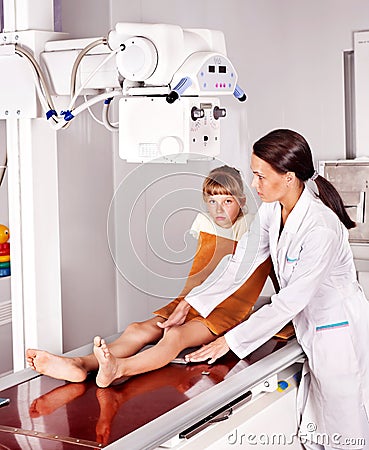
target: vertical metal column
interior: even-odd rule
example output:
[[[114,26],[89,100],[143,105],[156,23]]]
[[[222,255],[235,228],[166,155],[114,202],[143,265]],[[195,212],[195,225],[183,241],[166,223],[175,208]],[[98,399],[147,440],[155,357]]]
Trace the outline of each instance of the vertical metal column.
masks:
[[[20,191],[21,187],[20,178],[19,143],[18,120],[9,118],[6,122],[6,128],[8,155],[8,186],[9,208],[9,224],[11,232],[11,253],[12,261],[11,290],[12,312],[13,356],[13,370],[17,371],[24,368],[24,325],[23,302],[22,250],[21,229],[21,210]]]
[[[13,343],[13,363],[14,371],[24,369],[24,352],[27,347],[41,347],[58,353],[62,352],[61,282],[60,277],[60,253],[59,230],[57,152],[56,131],[51,129],[45,119],[30,118],[22,112],[28,98],[15,98],[18,118],[10,114],[6,124],[8,159],[9,224],[11,231],[11,247],[12,269],[11,284]],[[42,7],[37,7],[40,0],[19,0],[4,0],[4,29],[10,32],[24,29],[53,30],[53,0],[42,1]]]
[[[355,158],[356,154],[355,129],[355,89],[354,66],[354,51],[344,51],[343,55],[344,73],[344,89],[345,111],[345,132],[346,154],[346,159],[351,159]]]

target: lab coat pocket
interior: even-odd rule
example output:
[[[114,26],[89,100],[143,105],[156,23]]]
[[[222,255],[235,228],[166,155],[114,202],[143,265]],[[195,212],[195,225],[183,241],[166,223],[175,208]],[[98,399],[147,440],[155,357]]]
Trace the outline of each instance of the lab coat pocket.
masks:
[[[346,389],[352,389],[352,383],[357,383],[360,371],[359,372],[358,362],[355,357],[356,353],[352,343],[349,321],[343,320],[341,322],[331,323],[326,323],[316,326],[313,342],[312,355],[314,368],[322,384],[326,384],[326,390],[334,395],[334,392],[342,392]]]
[[[299,255],[295,256],[289,256],[287,253],[286,258],[286,262],[287,266],[290,266],[295,267],[299,259]]]
[[[293,249],[287,249],[283,258],[284,260],[282,264],[283,264],[283,278],[284,278],[288,281],[292,275],[294,271],[300,260],[301,247]]]

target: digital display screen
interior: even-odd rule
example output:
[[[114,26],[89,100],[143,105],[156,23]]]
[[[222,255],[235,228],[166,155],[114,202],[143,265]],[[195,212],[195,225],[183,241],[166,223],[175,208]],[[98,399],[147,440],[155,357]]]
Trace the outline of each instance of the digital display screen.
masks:
[[[208,67],[208,71],[211,73],[215,73],[215,66],[213,65],[209,65]]]
[[[226,66],[222,65],[220,65],[218,69],[219,71],[219,73],[226,73]]]

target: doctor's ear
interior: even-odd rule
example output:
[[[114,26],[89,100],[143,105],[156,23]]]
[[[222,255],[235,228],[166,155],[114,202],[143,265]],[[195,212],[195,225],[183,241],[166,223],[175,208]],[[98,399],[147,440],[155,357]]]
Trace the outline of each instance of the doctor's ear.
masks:
[[[295,173],[293,172],[288,172],[284,175],[286,176],[286,181],[288,187],[291,183],[292,183],[295,178]]]

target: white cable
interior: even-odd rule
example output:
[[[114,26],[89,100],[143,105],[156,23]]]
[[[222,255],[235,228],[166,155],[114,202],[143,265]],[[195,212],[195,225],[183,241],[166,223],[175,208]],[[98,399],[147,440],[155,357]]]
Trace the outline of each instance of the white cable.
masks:
[[[97,118],[95,114],[93,112],[90,106],[88,106],[87,109],[90,115],[93,119],[95,121],[99,124],[102,125],[104,125],[104,122]],[[84,97],[85,102],[89,101],[88,100],[87,96],[85,94]]]
[[[74,110],[72,111],[73,117],[75,117],[82,112],[91,106],[99,102],[108,98],[119,96],[123,94],[119,91],[110,91],[96,96],[84,103],[80,105]],[[55,129],[60,129],[64,127],[70,123],[70,121],[67,121],[63,123],[59,122],[56,126]]]
[[[75,94],[75,90],[77,74],[78,69],[81,62],[84,56],[91,50],[96,47],[100,45],[108,45],[107,38],[99,38],[89,44],[80,51],[75,60],[72,69],[70,83],[70,98],[72,99]],[[65,129],[69,127],[71,122],[66,120],[62,128]],[[73,104],[74,107],[75,100]]]
[[[36,71],[33,71],[33,75],[36,89],[41,105],[45,113],[45,115],[52,109],[56,110],[52,106],[54,105],[49,105],[43,93],[37,76]],[[52,121],[48,121],[49,125],[53,127],[60,121],[60,118],[58,118],[53,115],[54,116],[51,116]]]
[[[109,49],[108,40],[107,38],[100,38],[95,41],[94,41],[89,44],[79,52],[73,66],[71,75],[70,86],[70,95],[71,99],[73,97],[75,93],[75,89],[77,73],[81,61],[86,54],[92,49],[100,45],[107,45]]]
[[[48,90],[47,84],[45,79],[41,68],[32,54],[23,48],[16,44],[15,48],[15,52],[22,57],[26,57],[26,60],[31,63],[31,66],[36,88],[39,98],[41,104],[46,112],[50,111],[55,109],[51,96]],[[52,120],[57,123],[59,121],[52,115]]]
[[[53,102],[50,94],[48,90],[47,84],[43,73],[41,68],[38,63],[34,57],[29,51],[24,48],[19,46],[20,45],[16,45],[15,48],[15,53],[19,54],[20,56],[24,56],[30,62],[32,67],[36,73],[41,87],[42,84],[44,90],[43,95],[51,109],[52,107],[53,109]]]
[[[69,109],[71,111],[74,106],[75,102],[77,98],[88,83],[103,65],[107,63],[112,57],[114,57],[117,52],[120,51],[120,48],[117,48],[102,61],[93,71],[85,81],[75,93],[70,102]]]
[[[96,118],[90,108],[93,105],[105,99],[122,95],[122,91],[110,91],[96,96],[89,100],[84,96],[86,101],[73,110],[72,109],[79,95],[88,83],[103,65],[107,63],[121,48],[117,48],[102,61],[94,70],[80,87],[78,91],[76,91],[71,99],[68,111],[75,117],[87,108],[95,121],[103,125],[111,131],[118,131],[117,123],[110,123],[108,116],[109,105],[105,104],[103,108],[103,121]],[[46,113],[55,109],[51,96],[48,90],[47,84],[41,68],[31,53],[21,47],[17,46],[16,51],[20,56],[24,56],[31,64],[36,89],[41,105]],[[86,47],[78,56],[73,69],[74,75],[76,75],[79,64],[83,56],[92,48],[103,43],[103,41],[98,40]],[[48,122],[52,127],[57,130],[68,127],[71,121],[66,121],[59,117],[51,116],[53,122]],[[73,92],[73,80],[71,80],[71,92]]]
[[[73,115],[76,116],[88,107],[93,105],[101,101],[111,97],[121,96],[122,95],[121,91],[109,91],[111,92],[106,92],[102,94],[96,96],[79,106],[73,111]]]
[[[104,103],[102,116],[103,120],[103,123],[105,127],[106,128],[110,131],[117,132],[119,129],[119,127],[115,126],[109,120],[108,114],[109,112],[109,104]]]

